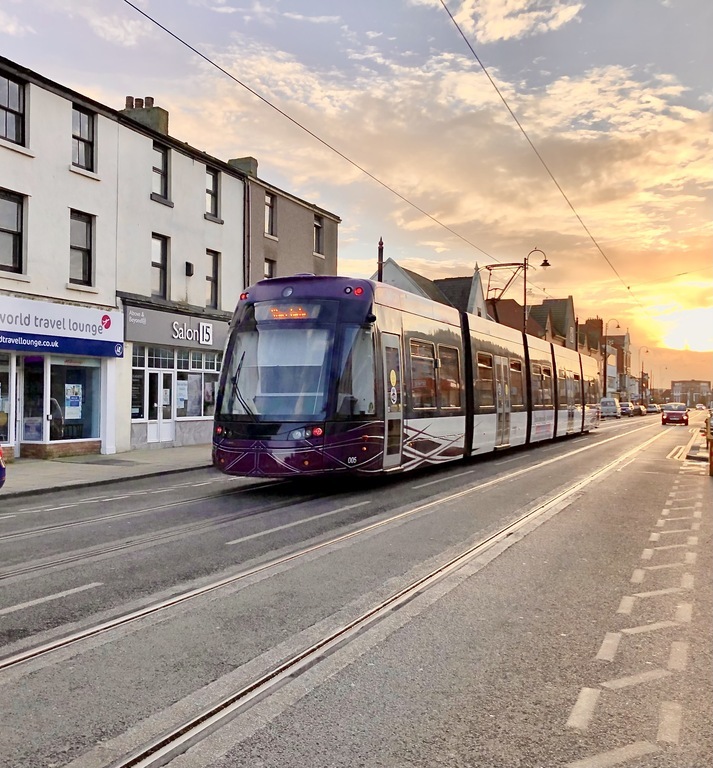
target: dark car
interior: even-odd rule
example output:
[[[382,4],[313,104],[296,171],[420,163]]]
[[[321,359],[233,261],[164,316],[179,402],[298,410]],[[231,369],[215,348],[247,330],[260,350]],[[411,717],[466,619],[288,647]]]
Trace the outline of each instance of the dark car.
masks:
[[[2,447],[0,445],[0,489],[4,485],[6,478],[6,468],[3,457]]]
[[[662,406],[662,424],[682,424],[687,426],[689,422],[687,407],[685,403],[677,402],[670,403],[667,403]]]

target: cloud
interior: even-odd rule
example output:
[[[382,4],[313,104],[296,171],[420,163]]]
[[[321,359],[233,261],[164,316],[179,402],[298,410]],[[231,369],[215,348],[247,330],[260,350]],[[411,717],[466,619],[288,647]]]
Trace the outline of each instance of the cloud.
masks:
[[[16,17],[9,14],[2,10],[0,10],[0,34],[4,34],[15,37],[23,37],[27,34],[34,34],[35,30],[29,25],[24,24]]]

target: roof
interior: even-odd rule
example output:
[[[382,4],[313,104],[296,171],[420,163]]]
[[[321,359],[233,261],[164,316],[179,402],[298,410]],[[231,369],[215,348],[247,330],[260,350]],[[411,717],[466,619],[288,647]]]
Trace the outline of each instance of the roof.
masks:
[[[517,301],[510,299],[498,299],[500,300],[489,299],[486,303],[489,312],[496,322],[518,330],[522,330],[523,324],[523,307]],[[538,338],[544,338],[546,333],[546,326],[547,318],[545,318],[545,324],[541,324],[537,319],[533,318],[531,311],[527,320],[527,333]]]
[[[435,285],[449,301],[456,308],[463,312],[468,312],[470,296],[473,281],[473,277],[451,277],[447,278],[437,279],[433,281]]]

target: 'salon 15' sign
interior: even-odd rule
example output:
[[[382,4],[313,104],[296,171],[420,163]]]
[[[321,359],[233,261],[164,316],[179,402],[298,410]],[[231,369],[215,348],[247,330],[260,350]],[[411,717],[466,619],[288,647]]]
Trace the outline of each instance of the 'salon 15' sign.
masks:
[[[219,350],[223,348],[227,337],[228,323],[193,316],[138,307],[125,307],[125,330],[126,340],[148,344],[196,348],[203,347]]]

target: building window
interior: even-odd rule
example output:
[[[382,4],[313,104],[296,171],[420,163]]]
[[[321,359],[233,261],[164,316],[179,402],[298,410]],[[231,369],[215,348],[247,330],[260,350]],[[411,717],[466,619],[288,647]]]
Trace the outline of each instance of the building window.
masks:
[[[169,200],[169,152],[168,148],[160,144],[154,143],[153,148],[153,169],[152,190],[153,196],[165,200]]]
[[[207,168],[206,171],[206,214],[215,218],[219,218],[219,172],[215,170]]]
[[[167,293],[167,266],[168,244],[168,238],[163,236],[154,234],[152,238],[151,286],[151,295],[155,297],[168,298]]]
[[[276,277],[276,261],[269,259],[264,259],[264,278],[268,279]]]
[[[69,282],[75,284],[92,285],[93,273],[92,232],[93,216],[72,209],[70,213],[70,267]]]
[[[265,233],[272,236],[277,236],[276,223],[276,196],[270,193],[266,193],[265,198]]]
[[[315,215],[314,220],[314,240],[313,249],[314,253],[322,255],[324,253],[323,232],[323,217]]]
[[[206,307],[218,309],[219,305],[219,278],[220,254],[216,251],[210,250],[206,250],[208,269],[206,276]]]
[[[73,104],[72,117],[72,165],[90,171],[94,171],[94,116],[95,115]]]
[[[24,145],[24,117],[25,111],[24,84],[17,81],[6,75],[0,74],[0,138],[20,145]]]
[[[18,273],[22,272],[23,204],[23,197],[14,193],[0,189],[0,270]]]

